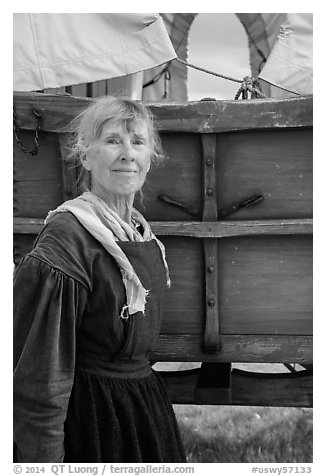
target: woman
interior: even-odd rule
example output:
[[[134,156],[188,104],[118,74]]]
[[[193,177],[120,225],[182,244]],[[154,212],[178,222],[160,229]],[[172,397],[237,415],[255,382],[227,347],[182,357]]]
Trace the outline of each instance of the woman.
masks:
[[[163,297],[169,280],[163,245],[154,236],[147,222],[133,206],[135,194],[141,190],[152,162],[159,157],[159,144],[149,112],[139,103],[123,98],[104,97],[94,102],[73,122],[76,131],[73,151],[79,155],[90,189],[74,200],[66,202],[48,215],[45,227],[35,242],[33,250],[21,260],[15,274],[14,315],[15,368],[14,381],[14,421],[15,459],[19,462],[180,462],[186,461],[174,413],[160,379],[150,366],[147,356],[159,334]]]

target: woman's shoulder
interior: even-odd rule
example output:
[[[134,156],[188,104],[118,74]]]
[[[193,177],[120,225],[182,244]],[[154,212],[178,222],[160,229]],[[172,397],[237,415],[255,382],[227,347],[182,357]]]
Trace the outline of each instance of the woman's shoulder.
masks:
[[[53,214],[51,219],[47,220],[47,223],[42,232],[43,234],[46,233],[51,232],[51,234],[63,234],[63,236],[69,235],[71,233],[79,233],[80,231],[81,225],[75,216],[71,212],[67,211],[61,211]]]
[[[72,213],[65,211],[56,213],[46,225],[34,243],[34,247],[30,254],[46,263],[50,266],[58,269],[71,276],[75,276],[79,280],[85,283],[87,287],[91,287],[93,262],[98,259],[98,255],[101,251],[98,243],[82,225]]]
[[[67,211],[59,212],[54,214],[45,226],[39,235],[35,243],[37,247],[42,244],[47,243],[47,245],[52,244],[64,249],[75,250],[77,251],[79,246],[83,246],[84,242],[89,239],[89,235],[84,228],[73,214]]]

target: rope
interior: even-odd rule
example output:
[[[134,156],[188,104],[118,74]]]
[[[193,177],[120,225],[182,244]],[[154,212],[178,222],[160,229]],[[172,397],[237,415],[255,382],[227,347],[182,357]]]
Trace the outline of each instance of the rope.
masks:
[[[34,144],[34,148],[29,150],[25,147],[20,137],[20,130],[18,126],[17,125],[17,118],[15,108],[13,110],[13,129],[15,138],[22,151],[27,154],[32,155],[32,156],[37,155],[39,148],[39,132],[41,128],[42,120],[42,116],[35,110],[32,111],[37,120],[37,124],[34,132],[34,136],[33,140]]]
[[[248,99],[248,92],[252,93],[251,94],[251,98],[263,98],[266,96],[263,94],[257,79],[253,78],[249,76],[246,76],[243,80],[243,81],[239,89],[236,94],[234,99],[237,101],[242,93],[242,99]]]
[[[177,57],[177,58],[174,59],[187,66],[213,75],[225,79],[240,83],[242,83],[242,80],[240,80],[224,75],[217,73],[216,73],[205,68],[200,67],[187,62]]]
[[[251,98],[263,98],[265,97],[261,89],[257,78],[253,78],[249,76],[245,76],[244,80],[241,80],[212,71],[195,65],[187,62],[177,57],[175,60],[187,66],[212,75],[228,80],[242,84],[236,94],[235,99],[239,99],[239,98],[242,93],[242,99],[248,99],[248,90],[251,94]]]
[[[157,82],[162,76],[164,74],[168,71],[170,65],[170,61],[169,63],[167,63],[165,67],[150,80],[142,86],[143,89]]]

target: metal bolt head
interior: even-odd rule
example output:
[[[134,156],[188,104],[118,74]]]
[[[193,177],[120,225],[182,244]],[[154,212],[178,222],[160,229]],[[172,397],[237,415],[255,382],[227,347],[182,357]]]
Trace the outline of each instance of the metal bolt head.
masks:
[[[215,300],[213,299],[209,299],[208,304],[210,307],[216,306],[215,305]]]
[[[207,193],[208,196],[213,196],[214,194],[214,190],[212,189],[208,189],[206,193]]]
[[[214,271],[214,266],[208,266],[207,270],[208,272],[209,273],[213,273]]]
[[[213,165],[213,161],[211,159],[207,159],[206,161],[206,165],[208,166],[212,166]]]

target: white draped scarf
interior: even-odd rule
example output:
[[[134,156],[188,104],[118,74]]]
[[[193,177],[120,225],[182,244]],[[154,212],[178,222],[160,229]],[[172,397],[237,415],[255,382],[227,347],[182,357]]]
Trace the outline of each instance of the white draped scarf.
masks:
[[[85,192],[77,198],[65,202],[54,210],[49,212],[45,220],[47,224],[56,213],[68,211],[72,213],[78,220],[81,224],[93,237],[98,240],[118,264],[122,277],[126,292],[127,302],[123,308],[120,317],[125,318],[132,314],[145,311],[146,298],[149,292],[143,286],[126,255],[118,245],[116,241],[134,241],[139,242],[155,240],[160,248],[166,272],[167,286],[170,287],[170,281],[168,268],[165,256],[165,249],[163,244],[156,237],[151,230],[148,223],[138,210],[132,207],[131,220],[141,225],[144,231],[143,235],[123,220],[101,199],[90,192]]]

